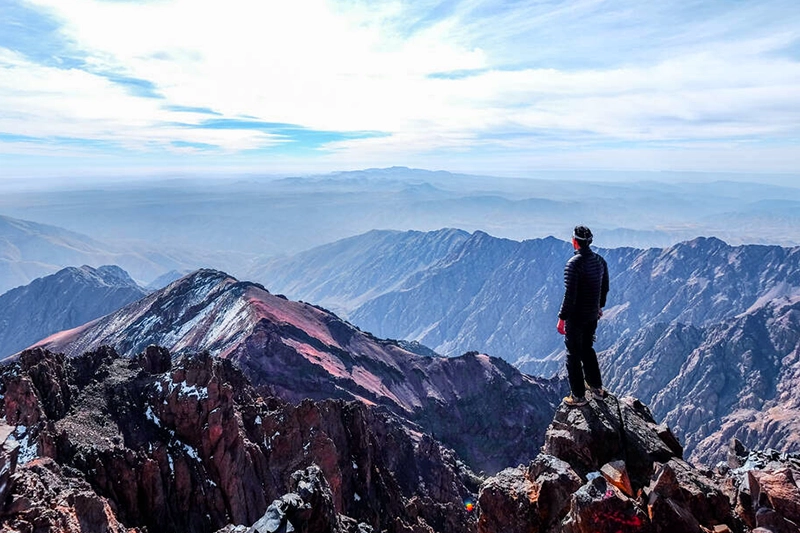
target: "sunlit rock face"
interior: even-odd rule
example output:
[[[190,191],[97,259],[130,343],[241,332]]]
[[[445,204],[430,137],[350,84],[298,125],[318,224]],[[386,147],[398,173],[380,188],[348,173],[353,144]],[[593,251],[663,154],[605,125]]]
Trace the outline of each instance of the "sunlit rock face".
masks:
[[[560,407],[547,433],[543,453],[527,465],[507,469],[485,481],[480,490],[478,533],[518,532],[670,532],[797,531],[800,518],[800,491],[796,482],[800,460],[800,455],[750,452],[736,440],[726,450],[729,460],[713,469],[699,469],[683,460],[681,447],[668,426],[656,423],[647,407],[634,398],[609,396],[603,400],[593,400],[581,408]]]

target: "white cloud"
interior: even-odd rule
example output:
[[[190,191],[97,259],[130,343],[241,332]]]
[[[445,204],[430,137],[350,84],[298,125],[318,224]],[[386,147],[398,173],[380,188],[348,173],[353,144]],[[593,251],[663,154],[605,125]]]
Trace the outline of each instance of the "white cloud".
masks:
[[[800,34],[792,31],[721,38],[726,27],[742,27],[741,14],[733,21],[701,21],[666,41],[674,47],[652,55],[648,62],[617,59],[612,66],[507,69],[508,57],[517,57],[528,47],[536,56],[535,42],[515,41],[516,37],[550,25],[580,28],[594,18],[605,24],[604,37],[625,17],[637,17],[607,1],[572,2],[549,12],[539,3],[524,3],[514,12],[483,1],[461,2],[453,11],[408,30],[431,7],[427,4],[334,2],[315,0],[265,2],[258,0],[167,0],[147,3],[88,0],[30,0],[62,21],[64,35],[83,53],[92,70],[149,81],[165,99],[137,97],[97,73],[41,66],[19,55],[0,48],[0,107],[15,110],[0,117],[0,131],[35,137],[70,137],[109,141],[140,150],[174,142],[212,144],[230,152],[268,146],[282,140],[255,130],[180,128],[174,122],[199,123],[203,115],[168,111],[169,105],[209,108],[225,117],[250,116],[262,121],[295,124],[315,130],[387,132],[390,136],[328,143],[330,161],[393,161],[475,150],[540,150],[550,147],[594,150],[603,142],[662,142],[729,139],[796,139],[800,131],[800,64],[773,52],[791,44]],[[472,76],[441,78],[430,74],[474,70]],[[653,35],[657,30],[644,28],[631,35]],[[692,36],[702,42],[702,49],[691,44]],[[547,140],[528,140],[534,134]],[[491,15],[475,17],[491,8]]]

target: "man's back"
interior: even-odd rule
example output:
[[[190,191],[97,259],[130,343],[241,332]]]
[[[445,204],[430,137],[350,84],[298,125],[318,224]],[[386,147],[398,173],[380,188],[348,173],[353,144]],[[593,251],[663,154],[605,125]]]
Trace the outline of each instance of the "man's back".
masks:
[[[583,247],[576,251],[574,256],[567,263],[564,271],[565,291],[559,318],[570,321],[585,322],[597,319],[601,308],[605,306],[608,289],[608,274],[606,261],[600,255],[595,253],[588,247]]]

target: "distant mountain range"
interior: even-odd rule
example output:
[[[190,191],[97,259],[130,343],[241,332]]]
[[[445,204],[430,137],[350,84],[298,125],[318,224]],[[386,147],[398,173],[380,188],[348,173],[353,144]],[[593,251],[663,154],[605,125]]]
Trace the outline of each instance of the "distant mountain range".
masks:
[[[572,253],[571,244],[552,238],[516,242],[476,232],[471,235],[453,230],[423,233],[372,232],[264,265],[251,276],[276,292],[286,293],[289,297],[331,306],[358,326],[381,337],[416,340],[447,356],[474,349],[504,358],[528,373],[550,375],[560,370],[563,341],[554,326],[563,293],[563,266]],[[610,266],[611,290],[598,338],[598,347],[608,348],[618,339],[656,322],[676,322],[705,326],[730,318],[771,299],[800,295],[800,248],[755,245],[731,246],[716,238],[701,238],[662,249],[598,249]],[[448,247],[440,246],[444,235],[449,236]],[[411,259],[415,254],[426,259],[415,262]],[[329,270],[315,265],[334,265]]]
[[[359,330],[321,308],[269,293],[259,284],[241,282],[217,270],[200,270],[111,314],[77,328],[52,335],[36,345],[72,357],[108,344],[125,356],[134,356],[152,344],[164,346],[177,355],[204,350],[238,363],[253,384],[287,400],[344,398],[383,406],[419,424],[454,449],[476,469],[491,471],[532,458],[543,441],[544,431],[564,391],[562,381],[528,377],[504,361],[474,352],[450,359],[412,354],[395,341],[381,340]]]
[[[656,416],[667,420],[686,443],[687,452],[705,460],[720,460],[720,443],[735,435],[749,446],[773,445],[782,449],[800,449],[792,435],[797,430],[791,416],[800,406],[794,391],[800,374],[797,307],[800,296],[800,248],[755,245],[730,246],[715,238],[701,238],[663,249],[623,249],[599,250],[608,261],[612,288],[597,337],[606,383],[612,390],[635,395],[652,404]],[[572,249],[567,243],[552,238],[516,242],[477,232],[467,237],[459,233],[451,253],[424,270],[409,269],[403,282],[399,270],[391,270],[393,289],[367,299],[355,289],[349,274],[360,281],[366,265],[376,264],[372,246],[381,241],[379,265],[408,265],[407,249],[401,244],[395,256],[386,243],[393,240],[403,243],[407,235],[385,232],[383,242],[373,232],[361,243],[355,238],[280,262],[280,277],[272,276],[269,264],[257,278],[275,290],[303,299],[311,278],[323,302],[335,303],[358,326],[381,336],[416,340],[446,355],[474,349],[505,358],[526,372],[547,375],[563,372],[563,339],[555,331],[555,319],[563,292],[562,268]],[[353,258],[337,265],[338,276],[329,282],[319,270],[306,279],[305,265],[324,264],[329,250],[338,251],[329,261]],[[426,236],[414,235],[414,243],[424,250]],[[442,233],[432,232],[426,238],[438,243]],[[292,286],[280,285],[281,280],[292,280]],[[335,287],[350,288],[336,295]],[[371,272],[380,279],[381,267]]]
[[[148,281],[172,269],[184,269],[193,263],[167,253],[157,252],[148,247],[129,243],[124,246],[109,245],[82,234],[66,230],[60,227],[0,216],[0,294],[19,286],[24,285],[39,277],[51,274],[67,266],[85,265],[98,266],[110,264],[119,265],[138,279]]]
[[[96,269],[88,266],[68,267],[48,276],[36,279],[28,285],[13,289],[0,296],[0,358],[16,353],[37,341],[53,333],[78,326],[114,311],[145,296],[147,292],[137,285],[124,270],[116,266],[103,266]]]
[[[734,181],[744,176],[667,173],[614,173],[538,172],[519,178],[503,178],[395,167],[287,178],[253,175],[219,179],[207,177],[115,183],[60,184],[51,190],[5,191],[0,183],[0,214],[63,227],[130,252],[132,244],[177,259],[195,258],[203,261],[168,267],[149,276],[140,275],[133,266],[106,258],[101,264],[117,263],[145,283],[168,270],[206,266],[220,269],[249,280],[249,262],[299,252],[375,229],[433,231],[447,226],[519,240],[551,236],[566,237],[576,223],[586,223],[603,236],[603,246],[664,247],[702,235],[714,235],[731,243],[800,244],[800,188]],[[58,267],[96,263],[86,259],[70,263],[57,263]]]

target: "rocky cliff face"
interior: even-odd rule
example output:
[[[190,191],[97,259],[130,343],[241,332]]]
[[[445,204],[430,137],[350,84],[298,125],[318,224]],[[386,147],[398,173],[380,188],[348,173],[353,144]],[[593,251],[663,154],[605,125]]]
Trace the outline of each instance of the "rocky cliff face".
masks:
[[[28,285],[16,288],[0,296],[0,358],[16,353],[50,334],[78,326],[114,311],[145,296],[146,292],[135,283],[125,271],[115,266],[104,266],[97,268],[84,266],[66,268],[51,275],[36,279]]]
[[[528,377],[501,360],[476,353],[450,358],[423,356],[404,350],[398,342],[378,339],[363,332],[321,308],[273,295],[257,284],[240,282],[219,271],[204,270],[193,274],[94,323],[47,338],[41,345],[73,356],[108,344],[126,356],[133,356],[150,344],[160,344],[177,354],[204,350],[237,363],[257,388],[295,403],[305,398],[317,399],[340,398],[383,406],[415,422],[459,452],[476,471],[494,472],[508,465],[529,460],[544,441],[544,430],[564,392],[562,381]]]
[[[714,471],[697,469],[682,459],[682,449],[668,427],[656,424],[647,407],[635,399],[610,396],[603,401],[593,401],[581,409],[560,407],[549,429],[541,455],[527,465],[507,469],[482,484],[479,499],[478,533],[567,532],[571,533],[668,532],[769,532],[798,531],[800,519],[800,490],[796,482],[800,457],[772,452],[766,454],[750,453],[736,440],[732,445],[728,464],[721,465]]]
[[[606,381],[612,389],[636,395],[653,406],[654,413],[675,429],[693,460],[708,464],[724,459],[725,444],[735,437],[749,447],[769,447],[784,451],[799,451],[800,394],[797,385],[800,374],[800,300],[774,299],[734,318],[704,327],[673,323],[654,324],[620,340],[601,356],[601,365]]]
[[[124,531],[128,528],[145,528],[149,531],[214,531],[229,526],[254,524],[263,518],[266,531],[278,531],[268,524],[291,524],[309,533],[410,532],[475,532],[475,520],[462,503],[475,495],[477,480],[450,451],[411,424],[385,411],[356,402],[308,400],[296,405],[260,396],[231,362],[207,355],[185,356],[173,365],[168,351],[153,346],[134,359],[121,358],[110,348],[67,359],[42,350],[29,351],[2,371],[4,417],[13,428],[11,439],[16,442],[18,458],[1,520],[14,530],[85,531]]]
[[[559,407],[550,425],[540,454],[525,465],[506,469],[482,482],[453,453],[414,425],[381,408],[337,400],[288,404],[277,398],[261,397],[232,362],[205,354],[184,356],[173,362],[168,350],[152,346],[133,359],[119,357],[111,348],[68,359],[42,350],[24,352],[18,361],[1,369],[2,414],[9,425],[0,424],[0,523],[11,531],[140,533],[146,531],[217,532],[394,533],[555,533],[642,532],[797,533],[800,522],[800,455],[750,451],[734,438],[724,463],[703,471],[682,460],[683,449],[667,425],[657,423],[646,406],[634,398],[609,396],[581,408]]]

